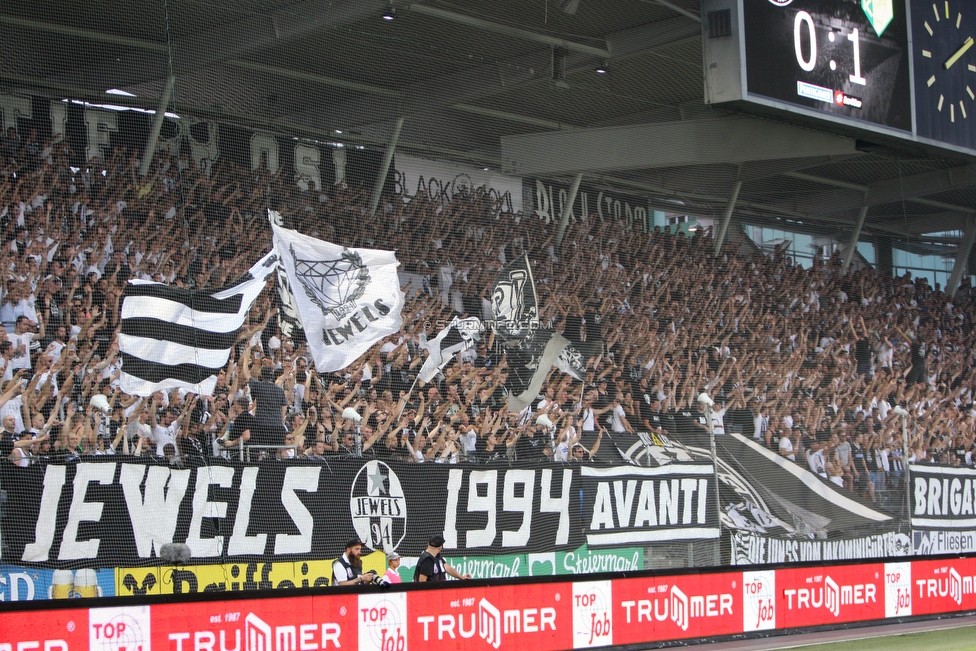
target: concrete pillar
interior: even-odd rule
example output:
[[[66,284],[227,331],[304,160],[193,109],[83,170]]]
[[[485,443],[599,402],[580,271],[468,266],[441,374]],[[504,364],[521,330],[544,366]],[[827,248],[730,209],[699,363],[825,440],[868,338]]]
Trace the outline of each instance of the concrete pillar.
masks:
[[[371,217],[375,215],[376,211],[386,179],[389,170],[404,121],[403,117],[397,119],[395,126],[381,163],[372,193],[369,213]]]

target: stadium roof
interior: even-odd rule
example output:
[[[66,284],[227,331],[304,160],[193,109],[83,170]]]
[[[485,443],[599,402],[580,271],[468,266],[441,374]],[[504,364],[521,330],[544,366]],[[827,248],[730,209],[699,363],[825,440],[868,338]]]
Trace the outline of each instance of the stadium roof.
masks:
[[[587,184],[639,191],[661,210],[720,218],[737,187],[736,215],[752,223],[849,233],[863,205],[868,206],[863,234],[891,237],[897,242],[956,243],[954,234],[976,218],[976,164],[973,160],[891,145],[711,108],[703,104],[702,43],[698,0],[524,0],[389,2],[382,0],[289,1],[279,0],[102,0],[96,4],[37,0],[30,3],[4,3],[0,13],[4,36],[0,43],[0,86],[11,92],[31,91],[154,109],[172,71],[176,81],[170,109],[294,135],[376,146],[386,143],[398,118],[404,118],[398,151],[466,162],[523,176],[570,180],[579,172]],[[104,94],[113,88],[133,96]],[[382,17],[395,9],[395,21]]]

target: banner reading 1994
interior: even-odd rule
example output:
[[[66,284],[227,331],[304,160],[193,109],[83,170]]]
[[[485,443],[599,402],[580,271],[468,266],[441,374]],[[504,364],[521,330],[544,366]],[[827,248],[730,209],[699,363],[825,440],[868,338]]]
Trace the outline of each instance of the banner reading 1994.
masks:
[[[222,462],[191,468],[98,459],[67,465],[50,464],[3,470],[8,497],[6,511],[19,517],[3,519],[4,561],[23,567],[72,568],[138,568],[158,565],[163,544],[186,543],[193,566],[220,563],[285,563],[323,561],[342,554],[345,541],[357,535],[370,551],[396,552],[405,557],[419,557],[432,533],[444,534],[446,554],[490,574],[496,571],[480,561],[509,556],[527,576],[533,567],[546,574],[583,571],[611,571],[643,561],[642,545],[659,541],[716,539],[719,535],[713,468],[701,463],[675,463],[661,468],[552,466],[452,466],[339,461],[327,465],[301,461],[250,465]],[[315,585],[321,570],[287,571]]]

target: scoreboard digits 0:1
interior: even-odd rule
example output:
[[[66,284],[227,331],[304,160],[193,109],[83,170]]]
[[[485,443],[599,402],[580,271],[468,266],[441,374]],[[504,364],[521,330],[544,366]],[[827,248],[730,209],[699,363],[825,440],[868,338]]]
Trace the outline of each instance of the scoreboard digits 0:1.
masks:
[[[816,69],[818,51],[817,36],[813,18],[807,11],[797,11],[794,21],[794,49],[797,62],[801,69],[807,72],[812,72]],[[847,34],[847,40],[851,42],[853,47],[853,62],[854,72],[848,76],[852,84],[866,85],[866,80],[861,74],[860,45],[860,36],[859,29],[855,27],[852,32]],[[832,30],[828,32],[828,40],[833,43],[836,38],[836,33]],[[836,70],[836,63],[833,59],[829,61],[831,70]],[[804,32],[807,36],[806,52],[805,50],[803,40]]]

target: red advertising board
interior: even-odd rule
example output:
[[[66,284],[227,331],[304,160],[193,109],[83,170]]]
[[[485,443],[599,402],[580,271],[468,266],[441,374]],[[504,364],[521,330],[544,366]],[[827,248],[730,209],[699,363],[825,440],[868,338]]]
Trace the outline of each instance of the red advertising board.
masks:
[[[885,618],[884,563],[857,565],[776,570],[776,628],[778,629],[880,619]]]
[[[428,651],[465,649],[550,651],[573,648],[573,588],[571,583],[506,586],[413,592],[407,594],[409,607],[408,648]],[[407,651],[400,648],[382,651]]]
[[[968,558],[958,558],[947,561],[918,561],[912,563],[912,615],[924,615],[961,611],[976,610],[976,559]]]
[[[305,597],[164,604],[152,606],[152,649],[159,651],[194,651],[198,649],[247,649],[270,651],[277,649],[354,649],[357,645],[357,599],[355,595],[331,595],[319,597]]]
[[[88,609],[71,609],[70,610],[18,612],[0,614],[0,650],[5,651],[35,650],[40,651],[81,651],[89,647]]]
[[[696,637],[708,637],[743,632],[742,595],[742,573],[731,573],[624,579],[613,581],[613,643],[618,645]]]
[[[304,651],[332,649],[368,651],[431,651],[464,649],[549,651],[721,636],[763,630],[793,628],[976,610],[976,559],[936,560],[640,578],[477,587],[404,592],[388,591],[254,599],[0,613],[0,651],[197,651],[201,649],[234,649],[240,651]]]

